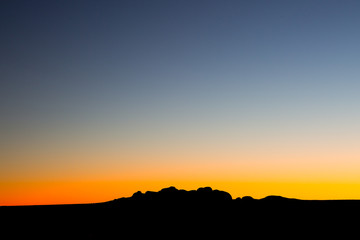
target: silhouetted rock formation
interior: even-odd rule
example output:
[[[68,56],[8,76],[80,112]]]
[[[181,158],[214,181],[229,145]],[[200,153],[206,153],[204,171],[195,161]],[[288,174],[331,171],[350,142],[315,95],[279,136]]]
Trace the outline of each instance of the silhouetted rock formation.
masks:
[[[136,192],[129,198],[121,198],[114,201],[126,200],[147,201],[152,201],[183,202],[200,202],[227,201],[232,200],[232,196],[228,193],[224,191],[217,190],[213,190],[211,187],[207,187],[199,188],[196,190],[192,190],[188,191],[184,190],[179,190],[172,186],[163,189],[158,192],[148,191],[144,193],[140,191]]]
[[[334,237],[333,229],[339,229],[340,224],[346,225],[346,231],[341,231],[342,234],[352,227],[355,234],[358,228],[356,217],[360,215],[360,200],[352,200],[315,201],[291,199],[278,196],[269,196],[261,199],[257,199],[247,196],[233,200],[229,193],[206,187],[188,191],[169,187],[156,192],[148,191],[144,193],[138,191],[128,198],[122,198],[107,202],[94,204],[57,205],[37,206],[0,207],[0,215],[4,221],[1,226],[3,236],[10,236],[14,239],[120,239],[130,235],[140,239],[156,238],[164,239],[175,238],[198,239],[216,238],[223,239],[247,236],[253,238],[278,237],[282,233],[286,234],[285,239],[291,238],[290,233],[299,238],[315,238],[316,230],[319,234],[318,238],[324,239],[324,233],[328,232],[330,237]],[[348,239],[342,235],[341,239]]]

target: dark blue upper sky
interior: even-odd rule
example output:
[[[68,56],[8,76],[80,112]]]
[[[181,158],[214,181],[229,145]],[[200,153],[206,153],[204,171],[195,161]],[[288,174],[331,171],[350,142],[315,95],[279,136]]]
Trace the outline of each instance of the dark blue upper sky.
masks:
[[[161,143],[176,139],[196,139],[200,142],[211,135],[213,139],[231,135],[229,142],[258,135],[260,146],[263,139],[282,138],[292,141],[297,134],[316,134],[315,140],[325,138],[335,129],[355,136],[359,132],[358,126],[359,115],[360,9],[360,1],[305,0],[297,1],[210,1],[170,1],[29,1],[5,0],[0,3],[0,107],[1,113],[0,128],[5,134],[2,140],[6,142],[11,135],[16,140],[27,138],[41,139],[54,132],[51,141],[62,136],[64,141],[73,141],[73,134],[80,139],[92,137],[96,139],[109,138],[115,141],[133,139]]]

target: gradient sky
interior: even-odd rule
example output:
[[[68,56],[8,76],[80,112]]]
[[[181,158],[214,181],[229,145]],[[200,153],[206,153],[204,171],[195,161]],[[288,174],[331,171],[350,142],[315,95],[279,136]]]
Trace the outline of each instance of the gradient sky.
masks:
[[[0,7],[0,205],[98,202],[129,195],[138,190],[156,190],[173,185],[179,188],[191,189],[206,186],[228,191],[235,197],[247,195],[262,197],[271,194],[308,199],[360,198],[360,43],[360,1],[309,0],[289,1],[231,1],[227,0],[151,1],[36,1],[3,0]]]

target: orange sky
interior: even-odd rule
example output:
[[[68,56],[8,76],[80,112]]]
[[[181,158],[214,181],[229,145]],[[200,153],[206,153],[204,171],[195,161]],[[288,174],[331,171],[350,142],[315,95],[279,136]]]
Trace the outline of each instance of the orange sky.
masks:
[[[150,144],[137,150],[130,146],[117,148],[110,146],[100,145],[96,148],[48,148],[44,151],[40,148],[22,148],[22,151],[11,151],[3,152],[3,157],[9,159],[6,168],[1,169],[0,182],[0,205],[58,204],[63,203],[79,203],[107,201],[115,198],[131,196],[136,191],[159,190],[164,187],[173,186],[189,190],[204,186],[208,186],[229,192],[234,198],[250,195],[258,199],[272,194],[305,199],[349,199],[360,198],[360,181],[358,177],[360,170],[360,164],[357,160],[360,154],[357,149],[349,147],[328,148],[331,142],[325,147],[324,141],[320,144],[312,143],[302,146],[297,144],[295,148],[285,142],[280,142],[263,144],[259,142],[259,150],[254,146],[242,144],[243,148],[239,148],[225,144],[220,144],[215,148],[210,147],[212,143],[208,142],[204,145],[200,144],[181,144],[169,145],[164,143],[164,148]],[[19,161],[23,165],[15,165]]]
[[[270,195],[279,195],[304,199],[349,199],[360,198],[360,181],[358,175],[360,163],[350,158],[340,164],[336,155],[324,157],[316,155],[312,158],[301,155],[294,156],[277,154],[264,156],[259,154],[246,155],[235,157],[235,155],[215,154],[216,151],[209,155],[203,155],[203,160],[196,153],[176,156],[169,162],[170,155],[163,153],[149,154],[146,160],[137,165],[133,158],[144,158],[140,154],[131,156],[133,164],[122,164],[116,161],[116,156],[100,155],[102,156],[86,156],[87,163],[82,166],[71,164],[67,170],[56,161],[51,165],[39,167],[33,165],[33,169],[28,168],[21,171],[4,173],[0,182],[0,205],[58,204],[63,203],[76,203],[99,202],[121,197],[128,197],[138,190],[145,191],[149,190],[156,191],[169,186],[190,190],[205,186],[227,191],[235,198],[250,195],[256,198],[260,198]],[[251,158],[251,161],[239,161],[240,158]],[[58,158],[70,159],[70,156],[64,155]],[[302,156],[305,160],[301,160]]]
[[[70,181],[56,182],[29,182],[1,183],[1,200],[0,205],[19,205],[54,204],[89,203],[106,201],[121,197],[128,197],[138,190],[144,191],[157,191],[165,187],[174,186],[180,189],[190,190],[205,186],[210,186],[215,189],[219,189],[229,192],[233,198],[249,195],[257,198],[261,198],[270,195],[279,195],[304,199],[358,199],[360,195],[360,183],[340,183],[324,182],[320,183],[302,182],[248,182],[226,181],[203,181],[197,180],[193,181],[169,180],[155,181],[157,180],[149,181],[134,180],[132,181],[82,181],[74,182]]]
[[[131,147],[119,149],[107,146],[85,149],[48,149],[44,151],[33,148],[19,152],[8,151],[3,157],[9,159],[7,167],[1,170],[0,183],[0,205],[58,204],[63,203],[78,203],[107,201],[115,198],[131,196],[136,191],[159,190],[164,187],[173,186],[189,190],[204,186],[208,186],[229,192],[234,198],[249,195],[258,198],[273,195],[306,199],[349,199],[360,198],[360,182],[358,175],[360,164],[357,160],[360,155],[357,149],[345,148],[321,148],[322,144],[292,147],[288,144],[278,142],[259,145],[261,151],[249,145],[241,149],[226,145],[219,144],[217,148],[210,148],[211,144],[194,146],[187,144],[161,147],[151,146],[141,148],[137,151]],[[20,159],[24,159],[21,167],[15,164]]]

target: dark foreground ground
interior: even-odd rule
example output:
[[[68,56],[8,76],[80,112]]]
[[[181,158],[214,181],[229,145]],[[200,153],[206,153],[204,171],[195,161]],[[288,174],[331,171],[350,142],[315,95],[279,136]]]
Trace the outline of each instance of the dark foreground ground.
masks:
[[[338,237],[342,239],[353,238],[358,238],[360,230],[360,200],[337,200],[315,201],[291,199],[275,196],[271,196],[258,200],[248,197],[232,199],[229,193],[208,188],[201,188],[195,191],[176,190],[178,189],[171,187],[157,192],[135,193],[132,197],[119,199],[103,203],[66,205],[0,207],[1,224],[0,229],[1,239],[165,239],[223,239],[227,238],[242,239],[278,238],[287,239],[322,239]]]

